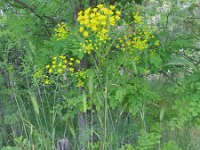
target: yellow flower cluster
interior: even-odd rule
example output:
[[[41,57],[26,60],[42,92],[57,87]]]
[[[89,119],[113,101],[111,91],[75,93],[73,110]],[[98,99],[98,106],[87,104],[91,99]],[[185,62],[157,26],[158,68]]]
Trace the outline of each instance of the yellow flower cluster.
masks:
[[[40,69],[36,68],[33,75],[33,79],[36,80],[42,77],[40,76],[43,76],[43,71]]]
[[[56,56],[52,58],[51,63],[46,65],[45,67],[46,69],[46,74],[43,69],[37,68],[35,70],[33,75],[34,81],[38,81],[45,85],[49,85],[53,83],[53,76],[51,75],[64,75],[65,72],[68,72],[72,77],[76,77],[74,78],[77,83],[76,84],[77,87],[82,87],[85,85],[85,81],[87,76],[87,70],[81,69],[83,70],[77,69],[79,64],[80,64],[80,60],[72,57],[67,57],[63,55],[59,55],[61,56]]]
[[[55,33],[56,31],[55,36],[57,40],[61,40],[66,39],[66,38],[68,34],[68,30],[66,24],[62,22],[63,23],[59,23],[55,29]]]
[[[85,81],[87,76],[87,70],[79,70],[75,73],[75,77],[77,77],[78,81],[76,86],[79,87],[83,87],[85,85]]]
[[[143,29],[141,30],[140,29],[136,30],[133,34],[124,35],[124,37],[122,38],[118,38],[119,44],[118,43],[116,47],[119,48],[124,51],[128,50],[131,53],[136,50],[143,50],[148,48],[148,43],[151,38],[153,38],[152,33],[150,31]]]
[[[43,84],[48,85],[52,83],[52,82],[49,77],[50,76],[45,76],[43,80],[42,79]]]
[[[91,35],[95,35],[95,39],[98,40],[98,43],[105,42],[105,41],[110,39],[109,36],[109,28],[114,26],[116,23],[120,18],[120,11],[117,11],[115,7],[116,6],[110,5],[109,7],[105,7],[103,4],[99,4],[94,8],[89,7],[89,8],[83,11],[80,11],[78,14],[78,20],[80,24],[79,32],[81,32],[85,38],[89,37]],[[95,42],[92,43],[90,42],[87,43],[86,42],[83,48],[84,50],[85,48],[85,52],[89,53],[96,47],[94,44]],[[90,43],[89,44],[89,45],[86,44]]]
[[[134,62],[137,64],[141,61],[141,57],[139,56],[137,56],[133,58]]]
[[[48,71],[49,76],[54,75],[62,75],[66,72],[68,72],[70,75],[75,77],[75,80],[77,80],[77,87],[83,87],[85,83],[86,76],[86,72],[88,71],[82,70],[77,69],[77,65],[81,64],[80,63],[80,60],[72,57],[67,57],[63,55],[58,56],[54,57],[53,57],[50,64],[46,65],[47,73]],[[50,77],[46,76],[42,82],[47,85],[50,84],[51,84]]]
[[[137,50],[143,50],[147,49],[149,45],[148,42],[155,37],[152,34],[152,30],[144,24],[144,20],[143,20],[142,16],[139,15],[139,12],[135,12],[137,13],[133,13],[134,25],[134,29],[129,26],[129,32],[128,34],[123,36],[122,38],[118,38],[118,43],[120,43],[115,46],[118,48],[119,48],[124,51],[128,50],[131,54],[132,53]],[[158,44],[158,43],[159,42],[155,43]]]
[[[85,42],[80,44],[84,50],[84,52],[90,54],[92,50],[98,50],[101,45],[102,45],[100,41],[99,43],[98,40],[93,41],[91,40],[85,40]],[[103,42],[106,43],[106,41]]]
[[[69,73],[72,74],[73,74],[75,69],[75,66],[79,64],[80,64],[80,60],[77,59],[76,61],[73,57],[72,59],[72,57],[68,58],[66,56],[62,55],[58,56],[57,58],[57,56],[52,58],[51,64],[46,65],[46,68],[49,74],[52,74],[57,75],[62,74],[67,71],[71,72]]]
[[[44,85],[48,85],[51,84],[51,80],[50,80],[49,76],[45,75],[44,74],[42,69],[40,69],[36,68],[35,73],[33,75],[34,80],[37,81],[41,81]]]
[[[137,24],[143,24],[144,22],[142,16],[139,15],[139,12],[135,12],[137,13],[133,14],[134,22]]]

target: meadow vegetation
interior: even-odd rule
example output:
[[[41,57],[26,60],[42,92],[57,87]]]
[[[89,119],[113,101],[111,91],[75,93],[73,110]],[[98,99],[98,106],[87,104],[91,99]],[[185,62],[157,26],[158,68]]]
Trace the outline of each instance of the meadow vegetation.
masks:
[[[58,146],[67,143],[71,150],[200,150],[200,128],[200,0],[194,0],[87,0],[1,0],[0,5],[0,150],[62,150]]]

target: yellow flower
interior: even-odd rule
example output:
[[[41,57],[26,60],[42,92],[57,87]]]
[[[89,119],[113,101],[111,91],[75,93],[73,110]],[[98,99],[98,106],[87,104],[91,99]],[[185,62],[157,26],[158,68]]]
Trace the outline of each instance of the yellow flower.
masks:
[[[83,33],[84,37],[88,37],[89,33],[86,31]]]
[[[83,11],[80,11],[78,14],[79,16],[83,14]]]
[[[74,68],[70,67],[72,68],[69,69],[72,74],[74,72]]]
[[[70,61],[74,61],[74,57],[73,59],[71,56]]]
[[[138,11],[134,16],[134,22],[137,24],[142,24],[143,23],[143,19],[140,15],[139,17]]]
[[[101,25],[105,26],[107,23],[107,21],[105,20],[101,22]]]
[[[107,14],[108,10],[108,9],[104,7],[100,9],[102,10],[101,11],[105,14]]]
[[[71,62],[69,62],[69,65],[72,66],[74,64]]]
[[[97,12],[98,10],[98,8],[94,8],[93,11],[93,12]]]
[[[92,30],[95,31],[97,30],[97,27],[96,26],[92,26]]]
[[[89,55],[90,53],[90,52],[93,48],[93,47],[92,43],[90,43],[86,45],[85,48],[85,53],[86,51]]]
[[[59,56],[61,59],[65,59],[67,58],[63,55]]]
[[[90,26],[94,26],[98,25],[98,23],[97,19],[91,19],[90,22]]]
[[[61,62],[57,65],[60,67],[63,65]]]
[[[90,15],[90,19],[91,18],[95,17],[95,13],[91,13]]]
[[[116,14],[119,15],[122,13],[120,11],[116,11]]]
[[[82,32],[83,36],[86,38],[91,35],[92,35],[96,36],[93,38],[97,40],[97,43],[102,42],[100,43],[105,43],[110,39],[107,28],[109,26],[114,26],[120,18],[121,11],[115,11],[115,6],[111,5],[108,7],[104,6],[103,4],[99,4],[94,8],[89,8],[82,12],[78,13],[78,20],[80,24],[80,26],[79,31]],[[96,43],[92,43],[95,41],[90,42],[90,43],[86,41],[81,45],[83,49],[83,51],[89,54],[92,50],[98,49],[98,46],[93,45]],[[87,31],[84,30],[87,29]]]
[[[59,23],[55,29],[56,33],[55,34],[57,40],[61,40],[66,38],[68,34],[68,30],[66,24],[62,22],[63,23]]]
[[[110,17],[109,19],[111,27],[112,26],[116,25],[115,24],[115,18],[114,17]]]
[[[83,16],[78,14],[80,16],[76,19],[79,21],[83,20]],[[82,11],[81,10],[81,12],[82,12]]]
[[[116,20],[119,20],[120,18],[117,14],[115,17]]]
[[[50,80],[46,79],[44,80],[44,84],[49,85],[50,84]]]
[[[111,10],[114,10],[115,8],[115,6],[111,5],[109,6]]]
[[[105,34],[106,32],[107,34],[108,30],[104,28],[101,32]]]
[[[57,58],[58,57],[53,57],[53,60],[56,60]]]
[[[63,71],[64,70],[60,68],[56,71],[59,73],[62,73]]]
[[[66,65],[63,65],[62,68],[65,69],[66,69]]]
[[[91,7],[87,8],[84,12],[84,15],[88,15],[91,10]]]
[[[98,6],[97,4],[97,8],[103,8],[103,4],[99,4]]]
[[[82,27],[80,27],[79,32],[83,32],[84,30],[84,28]]]
[[[76,60],[76,63],[79,64],[80,64],[80,60]]]
[[[50,70],[47,72],[51,74],[53,71],[52,69],[48,69]]]
[[[112,14],[113,16],[113,11],[110,10],[106,13],[111,16]]]
[[[77,87],[83,87],[84,86],[84,82],[80,80],[79,80],[77,84]]]
[[[46,69],[50,68],[50,65],[46,65]]]

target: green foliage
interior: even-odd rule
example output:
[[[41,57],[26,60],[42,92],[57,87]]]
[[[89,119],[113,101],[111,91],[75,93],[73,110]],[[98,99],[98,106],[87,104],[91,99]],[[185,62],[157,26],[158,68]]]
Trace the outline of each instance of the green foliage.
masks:
[[[133,146],[129,144],[124,145],[126,146],[122,146],[120,150],[134,150]]]
[[[14,145],[18,147],[5,147],[1,149],[20,149],[24,148],[31,149],[55,149],[57,140],[67,136],[74,149],[80,149],[83,142],[85,149],[157,150],[178,150],[185,149],[183,137],[178,138],[176,131],[180,133],[185,126],[194,127],[199,127],[200,119],[200,103],[199,48],[197,44],[199,40],[199,18],[198,10],[199,3],[193,0],[185,1],[167,1],[161,0],[141,1],[143,0],[129,1],[120,0],[116,2],[112,1],[76,1],[66,0],[62,1],[2,0],[0,6],[0,125],[0,147]],[[188,148],[198,147],[191,142],[194,135],[188,133]],[[84,139],[80,139],[82,132]]]
[[[199,102],[200,98],[199,91],[199,82],[200,82],[198,74],[199,74],[199,71],[195,72],[184,80],[180,82],[180,85],[177,85],[175,88],[174,92],[182,96],[183,97],[179,100],[176,100],[174,105],[173,108],[175,111],[176,109],[178,113],[178,117],[173,118],[171,123],[180,127],[184,125],[184,123],[191,121],[194,125],[199,122],[197,118],[198,118],[200,112],[199,111]]]
[[[183,150],[177,146],[175,142],[171,141],[167,142],[169,143],[166,143],[162,149],[163,150],[173,150],[171,149],[176,150]]]
[[[141,150],[145,150],[149,149],[147,150],[152,150],[156,148],[156,144],[159,144],[161,136],[161,135],[158,134],[160,133],[149,132],[148,134],[147,132],[142,130],[140,133],[140,136],[138,138],[138,145],[136,149]]]

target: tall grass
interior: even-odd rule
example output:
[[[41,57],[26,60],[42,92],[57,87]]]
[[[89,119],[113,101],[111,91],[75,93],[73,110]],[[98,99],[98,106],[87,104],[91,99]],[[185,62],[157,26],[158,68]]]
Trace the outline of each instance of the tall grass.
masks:
[[[56,148],[57,139],[68,138],[71,144],[71,149],[75,150],[80,149],[80,144],[81,142],[86,150],[100,150],[115,150],[119,149],[124,145],[132,145],[132,147],[138,147],[141,129],[148,133],[151,126],[156,125],[148,119],[153,118],[152,114],[157,114],[154,119],[159,116],[161,112],[157,113],[152,113],[149,107],[159,109],[159,103],[155,103],[149,106],[144,105],[138,114],[134,116],[127,111],[127,106],[125,105],[119,109],[111,109],[108,102],[109,90],[108,76],[106,76],[105,84],[101,83],[101,93],[96,92],[93,86],[94,81],[92,74],[87,84],[91,99],[96,98],[99,102],[103,102],[103,109],[98,109],[95,111],[90,110],[79,115],[84,116],[85,122],[82,129],[78,124],[78,109],[74,114],[65,106],[70,99],[69,89],[64,85],[68,83],[61,84],[58,82],[53,86],[41,86],[38,81],[33,82],[30,78],[31,68],[24,69],[25,71],[21,75],[19,70],[12,69],[10,65],[6,62],[4,62],[4,68],[8,77],[7,76],[6,84],[2,86],[2,98],[3,111],[7,113],[3,115],[4,120],[1,123],[1,132],[0,137],[4,143],[2,145],[13,145],[17,149],[44,150],[52,150]],[[198,150],[200,147],[199,141],[198,143],[200,133],[199,129],[188,125],[181,129],[173,131],[169,130],[169,124],[167,117],[161,117],[160,120],[159,132],[161,133],[161,137],[159,144],[155,144],[154,149],[162,149],[163,145],[172,139],[183,150]],[[170,83],[167,86],[164,78],[159,80],[151,80],[152,89],[157,90],[157,92],[162,93]],[[86,110],[86,105],[87,97],[85,93],[78,90],[74,92],[80,94],[81,99],[80,101],[84,106],[84,110]],[[101,78],[98,74],[99,70],[97,64],[95,74],[98,80]],[[168,98],[165,94],[162,96],[168,100],[174,96],[168,94]],[[14,149],[14,147],[5,147],[1,150]],[[83,136],[79,136],[82,131]],[[167,103],[164,99],[162,102]],[[23,80],[24,84],[20,84]],[[14,118],[10,117],[14,114]],[[3,126],[7,126],[8,130]],[[149,137],[144,134],[143,136]],[[4,122],[10,119],[10,121]],[[146,139],[147,142],[150,139]]]

